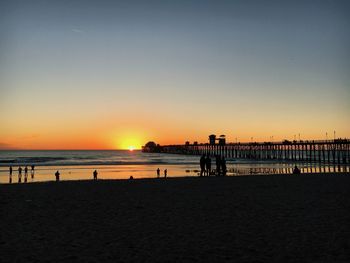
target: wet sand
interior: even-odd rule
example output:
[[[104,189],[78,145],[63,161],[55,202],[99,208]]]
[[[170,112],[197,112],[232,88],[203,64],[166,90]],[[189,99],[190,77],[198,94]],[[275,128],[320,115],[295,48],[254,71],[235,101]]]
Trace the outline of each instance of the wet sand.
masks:
[[[72,181],[25,184],[0,185],[1,229],[0,242],[1,262],[144,262],[298,262],[350,262],[350,175],[327,175],[278,176],[248,176],[217,178],[193,178],[91,181]]]

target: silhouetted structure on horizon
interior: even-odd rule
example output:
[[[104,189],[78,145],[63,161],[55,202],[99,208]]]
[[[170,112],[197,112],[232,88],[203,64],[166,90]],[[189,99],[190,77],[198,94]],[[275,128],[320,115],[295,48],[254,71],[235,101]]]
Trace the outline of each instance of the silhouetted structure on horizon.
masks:
[[[146,142],[145,146],[142,147],[142,152],[153,152],[153,153],[157,152],[161,152],[162,150],[161,146],[152,141],[151,141],[147,143]]]
[[[218,144],[221,145],[225,145],[226,143],[226,136],[224,135],[220,135],[219,138],[216,138],[216,135],[214,134],[210,135],[209,136],[209,144],[212,145],[216,145],[216,141],[218,141]]]
[[[307,140],[309,141],[296,140],[292,141],[286,140],[279,142],[265,142],[259,143],[255,142],[245,143],[227,143],[224,136],[219,136],[219,143],[217,144],[215,135],[209,135],[209,142],[200,144],[199,143],[193,144],[188,143],[183,145],[168,145],[162,146],[154,144],[150,148],[147,143],[142,150],[145,152],[158,152],[175,154],[198,155],[214,156],[219,155],[228,158],[266,160],[282,160],[299,161],[344,164],[350,164],[350,139],[319,140]],[[220,138],[222,139],[220,144]]]

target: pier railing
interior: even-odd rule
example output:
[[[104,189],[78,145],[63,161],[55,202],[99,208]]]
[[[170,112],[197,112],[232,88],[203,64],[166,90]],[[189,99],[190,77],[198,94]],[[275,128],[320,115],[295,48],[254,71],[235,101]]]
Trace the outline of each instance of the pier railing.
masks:
[[[238,158],[245,159],[268,160],[287,160],[296,161],[319,162],[325,163],[350,164],[350,140],[344,139],[337,139],[335,140],[290,141],[274,142],[229,143],[224,145],[214,144],[173,145],[161,146],[161,152],[175,154],[201,155],[203,154],[212,156],[217,155],[225,156],[225,158]]]

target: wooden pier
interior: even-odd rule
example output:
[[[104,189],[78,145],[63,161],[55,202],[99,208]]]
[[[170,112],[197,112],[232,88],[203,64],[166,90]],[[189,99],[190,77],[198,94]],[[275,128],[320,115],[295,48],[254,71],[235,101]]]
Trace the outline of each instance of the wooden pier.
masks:
[[[203,154],[213,156],[218,155],[226,157],[224,158],[244,159],[267,160],[283,160],[298,161],[342,164],[350,164],[350,140],[346,139],[336,139],[334,140],[293,141],[255,143],[239,143],[217,144],[213,143],[197,144],[199,143],[189,144],[188,142],[184,145],[176,145],[158,146],[158,151],[164,153],[194,155],[201,155]],[[144,151],[148,151],[146,148]]]

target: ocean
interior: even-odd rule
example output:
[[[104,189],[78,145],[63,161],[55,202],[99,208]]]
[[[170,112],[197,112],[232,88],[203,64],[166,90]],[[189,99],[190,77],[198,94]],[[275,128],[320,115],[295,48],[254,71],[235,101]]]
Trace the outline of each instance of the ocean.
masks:
[[[21,182],[25,181],[29,182],[50,181],[55,179],[54,173],[59,170],[61,180],[79,180],[92,179],[93,170],[98,170],[98,179],[128,179],[131,175],[134,178],[156,178],[156,169],[160,168],[162,177],[165,169],[168,171],[168,177],[189,176],[199,176],[199,156],[155,153],[144,153],[138,150],[131,151],[125,150],[25,150],[0,150],[0,183],[18,183],[18,168],[20,165],[23,169]],[[271,161],[262,161],[239,159],[227,159],[228,176],[255,174],[272,174],[291,173],[295,163],[270,160]],[[323,172],[350,172],[349,166],[322,165],[315,163],[299,163],[297,164],[301,171],[310,173]],[[9,176],[9,166],[13,166],[13,173],[12,177]],[[25,179],[24,169],[28,165],[28,175]],[[36,166],[32,177],[31,165]],[[212,160],[212,167],[215,168],[215,160]]]

